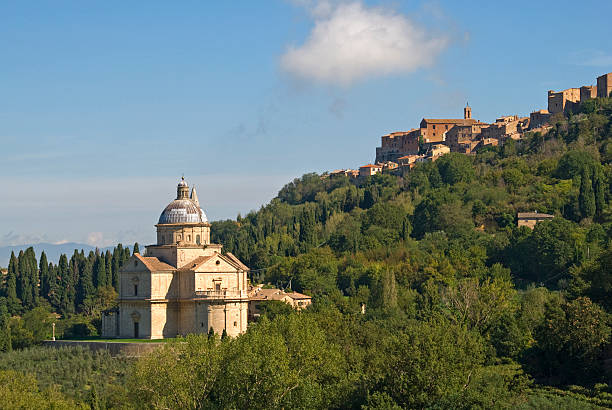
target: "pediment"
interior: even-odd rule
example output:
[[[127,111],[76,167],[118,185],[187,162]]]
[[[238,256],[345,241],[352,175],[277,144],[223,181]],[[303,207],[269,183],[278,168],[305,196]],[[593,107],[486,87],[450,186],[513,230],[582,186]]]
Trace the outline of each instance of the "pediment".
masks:
[[[212,255],[199,257],[184,265],[181,270],[185,271],[202,272],[226,272],[242,270],[244,269],[234,259],[222,254],[216,253]]]

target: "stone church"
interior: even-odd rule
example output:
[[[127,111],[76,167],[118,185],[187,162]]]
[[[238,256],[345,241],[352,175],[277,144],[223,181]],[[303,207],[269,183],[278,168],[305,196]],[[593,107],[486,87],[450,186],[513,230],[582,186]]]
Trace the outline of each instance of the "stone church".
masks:
[[[177,197],[163,210],[157,224],[157,244],[146,246],[146,253],[142,255],[135,253],[122,267],[119,274],[119,293],[118,308],[113,311],[104,313],[102,319],[102,337],[158,339],[193,333],[207,333],[212,328],[217,335],[225,332],[232,337],[246,331],[248,310],[247,279],[248,268],[236,257],[230,253],[221,253],[222,245],[210,243],[210,225],[199,203],[195,187],[191,191],[183,177],[177,187]]]

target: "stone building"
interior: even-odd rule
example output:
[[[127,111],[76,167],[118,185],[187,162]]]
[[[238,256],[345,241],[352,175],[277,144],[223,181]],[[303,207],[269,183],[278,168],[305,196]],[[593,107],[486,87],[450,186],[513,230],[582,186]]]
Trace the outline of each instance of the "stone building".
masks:
[[[278,301],[286,303],[298,311],[306,308],[312,304],[312,297],[296,292],[285,292],[284,290],[263,288],[264,286],[260,285],[249,289],[249,303],[248,316],[249,320],[256,320],[260,315],[261,302],[270,301]]]
[[[517,115],[513,115],[509,116],[503,116],[496,119],[495,123],[482,128],[482,139],[492,138],[503,141],[508,138],[520,139],[521,135],[528,127],[530,122],[530,118],[524,117],[520,117]]]
[[[603,98],[606,97],[610,97],[612,92],[612,72],[597,77],[597,97]]]
[[[525,226],[533,230],[536,224],[541,221],[553,219],[554,215],[547,214],[543,213],[533,212],[520,212],[517,216],[517,223],[518,227]]]
[[[410,131],[395,132],[381,136],[381,146],[376,148],[376,156],[375,163],[381,163],[387,161],[396,161],[401,156],[409,154],[416,154],[419,150],[419,130],[415,129],[411,129]]]
[[[480,122],[472,118],[471,106],[467,105],[464,109],[464,119],[439,119],[423,118],[420,124],[420,135],[424,144],[433,143],[440,143],[445,141],[446,133],[454,127],[457,126],[471,126]]]
[[[375,175],[382,172],[383,167],[379,164],[366,164],[368,165],[361,166],[359,169],[359,177],[366,177]]]
[[[549,113],[554,114],[562,112],[568,112],[573,110],[580,102],[580,88],[570,88],[565,90],[557,92],[550,90],[548,92],[548,109]]]
[[[146,247],[146,255],[135,254],[124,264],[119,273],[119,292],[118,309],[114,312],[106,312],[103,317],[103,337],[158,339],[193,333],[207,333],[212,328],[217,335],[225,332],[231,337],[246,331],[248,315],[247,273],[249,269],[231,253],[222,253],[222,245],[210,243],[210,225],[200,205],[195,188],[190,193],[187,183],[182,179],[177,186],[177,197],[163,211],[157,224],[157,243]]]
[[[467,154],[471,153],[477,143],[476,141],[481,135],[483,128],[488,126],[488,124],[477,122],[469,125],[456,125],[446,132],[445,144],[450,148],[451,152],[458,152]]]
[[[583,102],[587,100],[596,98],[597,96],[597,87],[593,86],[583,86],[581,87],[580,88],[580,102]]]

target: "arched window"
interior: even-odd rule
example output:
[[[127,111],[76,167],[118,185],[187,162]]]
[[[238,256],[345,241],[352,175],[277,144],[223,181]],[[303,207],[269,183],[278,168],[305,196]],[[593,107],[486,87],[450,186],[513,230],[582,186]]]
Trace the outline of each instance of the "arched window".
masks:
[[[187,242],[191,242],[191,235],[187,235]]]
[[[196,244],[199,245],[201,244],[200,237],[200,235],[196,235]]]

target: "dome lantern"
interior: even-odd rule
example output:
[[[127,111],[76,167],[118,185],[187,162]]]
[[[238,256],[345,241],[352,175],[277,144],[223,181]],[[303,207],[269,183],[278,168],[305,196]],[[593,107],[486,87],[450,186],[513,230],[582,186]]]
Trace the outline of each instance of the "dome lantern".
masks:
[[[177,186],[177,200],[188,199],[189,199],[189,187],[185,180],[183,176]]]

